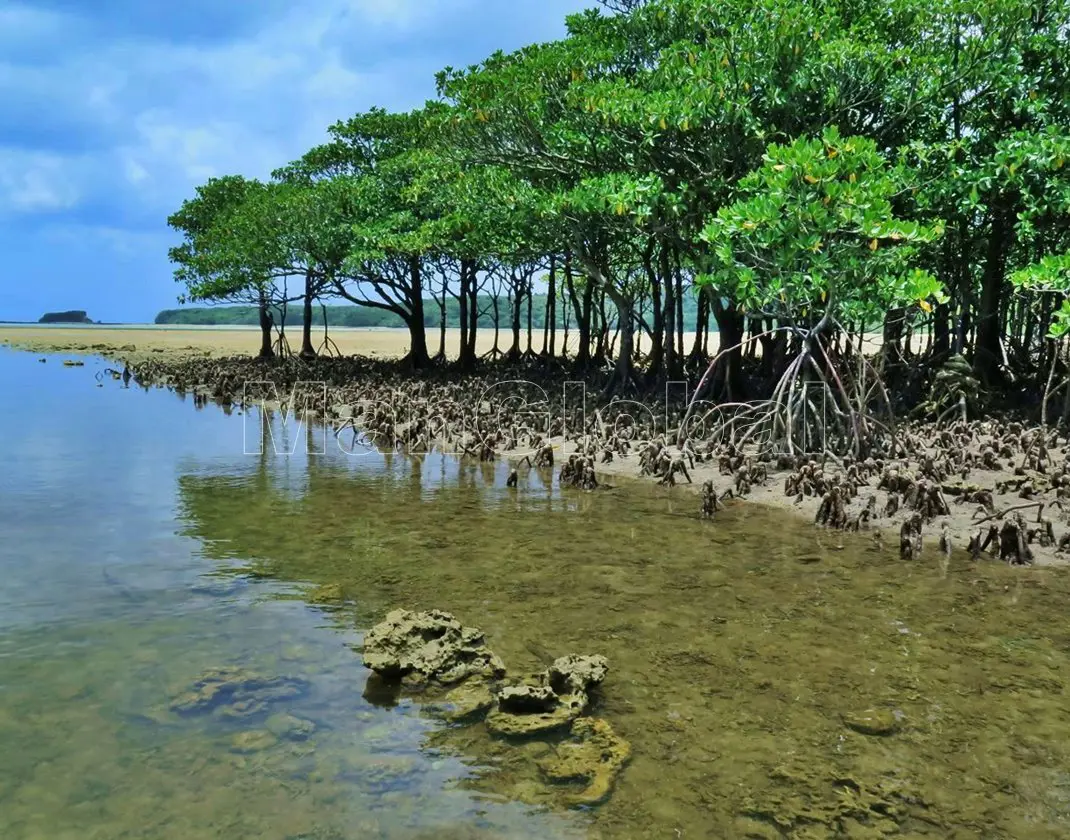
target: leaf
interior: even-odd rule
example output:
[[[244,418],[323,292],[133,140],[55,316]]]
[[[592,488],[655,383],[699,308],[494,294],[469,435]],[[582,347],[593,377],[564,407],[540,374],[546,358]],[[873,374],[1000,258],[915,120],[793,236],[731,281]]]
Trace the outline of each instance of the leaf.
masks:
[[[924,300],[918,301],[918,305],[923,311],[927,313],[931,313],[932,309],[931,305],[928,301]]]
[[[853,172],[849,174],[849,182],[853,184],[855,183],[857,179],[856,174]]]
[[[803,179],[808,183],[812,185],[818,183],[819,179],[814,176],[810,174],[806,174]]]
[[[876,251],[878,247],[878,243],[877,239],[872,239],[869,244],[869,250]]]

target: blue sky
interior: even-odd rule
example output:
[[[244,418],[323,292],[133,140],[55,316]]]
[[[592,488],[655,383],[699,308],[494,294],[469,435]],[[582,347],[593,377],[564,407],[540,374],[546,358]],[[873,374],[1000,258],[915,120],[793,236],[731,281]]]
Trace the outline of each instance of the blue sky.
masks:
[[[510,50],[563,35],[565,15],[596,3],[591,0],[162,0],[0,0],[0,251],[6,255],[0,270],[0,320],[36,320],[45,310],[86,309],[94,320],[150,322],[158,310],[174,306],[178,289],[165,253],[175,241],[164,220],[198,184],[213,176],[234,173],[260,178],[323,139],[328,124],[374,105],[399,110],[416,107],[434,95],[434,73],[443,67],[474,64],[498,48]]]

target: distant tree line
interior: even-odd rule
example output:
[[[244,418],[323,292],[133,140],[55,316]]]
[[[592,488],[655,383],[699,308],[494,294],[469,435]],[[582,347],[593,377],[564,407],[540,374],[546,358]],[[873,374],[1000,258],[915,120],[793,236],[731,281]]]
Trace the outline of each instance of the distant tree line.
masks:
[[[259,309],[254,306],[205,306],[162,310],[155,318],[155,324],[166,325],[254,326],[259,324]],[[406,328],[406,323],[401,317],[389,311],[354,305],[328,305],[314,308],[312,315],[312,326],[323,328],[325,314],[328,327],[373,328]],[[509,328],[511,318],[508,298],[498,298],[496,322],[494,303],[489,296],[478,296],[478,326],[483,329]],[[304,316],[303,307],[292,306],[273,312],[274,323],[284,323],[288,327],[301,327]],[[532,327],[541,331],[546,324],[547,303],[545,294],[533,294],[532,299]],[[437,300],[424,299],[424,326],[430,329],[440,326],[440,316],[436,310]],[[446,303],[446,326],[450,329],[457,329],[461,324],[459,302],[450,298]],[[692,296],[684,299],[683,309],[685,321],[693,322],[697,314],[697,300]],[[561,329],[565,326],[567,310],[558,303],[556,328]],[[610,324],[615,327],[615,318],[610,314]]]

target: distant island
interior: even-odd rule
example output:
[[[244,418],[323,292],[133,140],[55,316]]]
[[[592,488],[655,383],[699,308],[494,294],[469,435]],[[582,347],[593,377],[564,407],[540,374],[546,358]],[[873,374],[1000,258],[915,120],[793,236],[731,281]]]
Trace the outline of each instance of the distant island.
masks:
[[[90,324],[94,323],[87,315],[86,311],[80,310],[70,310],[72,311],[54,312],[45,313],[37,322],[43,324],[56,323],[67,323]]]

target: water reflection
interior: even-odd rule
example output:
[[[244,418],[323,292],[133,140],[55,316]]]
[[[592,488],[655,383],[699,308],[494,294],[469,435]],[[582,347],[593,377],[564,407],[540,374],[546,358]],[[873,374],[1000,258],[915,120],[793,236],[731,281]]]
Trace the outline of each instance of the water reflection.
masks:
[[[1,421],[9,479],[0,493],[0,572],[0,838],[269,838],[568,837],[582,834],[582,820],[484,799],[456,786],[481,770],[477,760],[427,747],[428,733],[441,726],[408,701],[388,711],[362,698],[368,674],[352,649],[361,641],[353,615],[292,599],[315,582],[253,574],[257,562],[271,563],[281,524],[303,534],[305,526],[287,513],[304,498],[322,499],[321,473],[306,461],[242,456],[240,419],[212,411],[193,412],[169,394],[132,392],[108,377],[96,388],[100,363],[70,370],[53,363],[28,374],[24,356],[0,353],[0,387],[17,398]],[[242,674],[241,715],[228,703],[193,709],[175,701],[205,686],[213,673]],[[224,520],[211,524],[216,536],[192,525],[208,498],[234,495],[247,507],[228,536]],[[264,694],[265,687],[297,686],[299,693]],[[245,566],[243,574],[220,574],[222,566]]]

